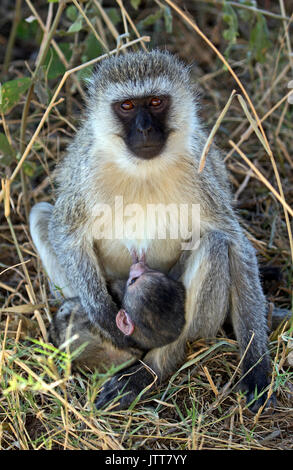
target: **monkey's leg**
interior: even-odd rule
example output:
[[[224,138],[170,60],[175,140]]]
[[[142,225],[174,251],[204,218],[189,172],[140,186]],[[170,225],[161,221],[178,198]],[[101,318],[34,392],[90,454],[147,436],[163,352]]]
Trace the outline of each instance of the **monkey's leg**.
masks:
[[[60,296],[60,290],[65,298],[69,298],[76,297],[76,291],[74,291],[66,277],[65,273],[59,262],[50,242],[48,234],[48,225],[53,211],[53,207],[50,203],[42,202],[35,205],[30,212],[30,232],[34,243],[46,272],[50,280],[50,287],[52,292],[56,297]]]
[[[243,376],[242,384],[248,393],[247,398],[248,402],[252,400],[256,387],[259,394],[268,385],[269,365],[269,359],[267,349],[267,333],[265,309],[265,301],[260,285],[256,260],[254,250],[245,238],[239,241],[240,246],[235,246],[224,233],[216,231],[207,234],[202,237],[199,249],[191,253],[186,264],[186,269],[181,279],[187,289],[186,312],[186,327],[178,340],[166,346],[151,351],[145,356],[144,361],[158,376],[159,382],[167,378],[184,358],[184,347],[188,338],[193,339],[197,337],[211,337],[215,336],[230,309],[233,324],[240,348],[241,355],[245,352],[243,363]],[[131,403],[138,393],[154,380],[148,370],[137,364],[128,369],[122,374],[115,376],[106,384],[97,402],[98,407],[102,406],[111,401],[120,389],[129,393],[120,400],[120,408],[126,408]],[[256,401],[251,409],[255,412],[264,402],[266,397],[264,395]]]
[[[68,281],[62,268],[59,263],[48,236],[48,229],[49,221],[52,215],[53,207],[50,203],[42,202],[33,207],[30,214],[30,230],[33,241],[49,278],[51,291],[59,299],[61,290],[64,297],[69,298],[61,306],[52,321],[49,331],[49,339],[55,346],[60,347],[67,340],[73,337],[77,337],[70,346],[71,351],[75,350],[80,346],[87,343],[87,345],[79,356],[78,360],[86,365],[101,364],[101,339],[93,329],[86,314],[83,310],[79,299]]]
[[[226,314],[230,314],[242,358],[242,387],[247,393],[247,403],[251,402],[255,396],[255,391],[259,394],[269,385],[270,361],[268,350],[268,331],[266,313],[266,301],[262,291],[255,252],[248,240],[239,232],[236,241],[231,236],[215,231],[206,235],[201,239],[200,249],[189,257],[183,277],[183,281],[187,290],[187,302],[186,306],[187,318],[187,328],[192,338],[198,336],[202,337],[215,336],[225,318]],[[267,400],[264,392],[249,408],[255,412]],[[161,358],[160,363],[164,363]]]
[[[178,365],[183,362],[185,354],[185,347],[187,339],[202,336],[214,336],[223,322],[228,308],[230,281],[227,237],[219,232],[214,232],[204,236],[201,240],[200,247],[196,250],[191,252],[189,257],[186,261],[186,269],[181,279],[187,289],[186,308],[186,326],[179,338],[172,343],[148,352],[143,361],[150,369],[144,367],[138,363],[127,369],[122,373],[116,375],[105,384],[97,402],[97,406],[101,407],[112,401],[119,391],[123,390],[126,395],[120,399],[120,408],[127,408],[142,390],[154,381],[154,377],[150,370],[154,371],[157,376],[157,383],[159,383],[175,371]]]
[[[270,365],[270,360],[268,348],[268,330],[266,308],[266,300],[263,294],[260,282],[259,274],[255,252],[248,240],[244,239],[240,247],[232,242],[229,245],[229,263],[231,279],[230,312],[233,326],[239,345],[241,356],[243,356],[242,369],[243,378],[242,376],[241,386],[247,393],[247,403],[251,402],[255,396],[260,394],[269,385]],[[266,393],[264,393],[249,407],[253,412],[257,411],[260,406],[263,405],[267,397]],[[273,396],[270,403],[275,401]]]
[[[78,356],[77,360],[85,365],[99,365],[102,361],[101,359],[102,339],[92,327],[87,316],[83,310],[78,297],[64,300],[57,313],[54,316],[50,325],[49,334],[49,341],[59,348],[67,343],[66,350],[68,349],[71,353],[73,352],[82,346],[82,349]]]

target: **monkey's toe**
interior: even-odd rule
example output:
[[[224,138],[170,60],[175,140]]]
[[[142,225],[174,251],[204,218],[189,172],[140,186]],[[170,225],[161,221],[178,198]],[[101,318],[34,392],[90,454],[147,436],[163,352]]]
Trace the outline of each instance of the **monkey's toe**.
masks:
[[[118,410],[128,409],[133,402],[139,397],[140,398],[149,390],[149,386],[154,380],[153,375],[142,365],[136,362],[136,364],[113,376],[103,387],[95,404],[98,409],[101,409],[111,405],[111,409]],[[143,390],[147,387],[147,390]]]
[[[253,413],[257,413],[260,407],[262,407],[265,403],[265,407],[266,411],[269,408],[274,408],[274,407],[276,403],[276,398],[275,394],[271,394],[273,395],[267,400],[267,392],[263,393],[258,399],[255,395],[255,392],[251,392],[249,393],[248,393],[246,398],[246,402],[248,405],[248,409]]]
[[[127,390],[119,389],[116,385],[116,381],[111,380],[106,383],[99,395],[98,399],[96,400],[95,404],[98,409],[103,409],[109,407],[116,411],[125,409],[129,408],[129,407],[136,397],[133,390]]]

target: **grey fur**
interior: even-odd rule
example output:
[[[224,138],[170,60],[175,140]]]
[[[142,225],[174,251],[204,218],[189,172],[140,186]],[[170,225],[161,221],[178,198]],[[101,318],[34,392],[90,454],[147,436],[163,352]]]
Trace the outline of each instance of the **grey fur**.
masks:
[[[94,240],[90,215],[96,202],[112,202],[115,195],[123,190],[131,202],[136,198],[147,201],[148,190],[165,200],[169,197],[182,197],[182,202],[201,203],[201,242],[198,249],[190,253],[181,279],[187,290],[186,315],[186,327],[177,342],[151,351],[145,356],[144,361],[157,375],[160,381],[166,379],[183,359],[186,341],[201,336],[214,336],[228,314],[230,314],[239,344],[240,354],[244,352],[253,334],[254,336],[243,364],[245,373],[252,368],[242,382],[251,398],[255,388],[262,389],[268,385],[269,365],[265,311],[266,305],[259,280],[258,267],[254,250],[244,235],[233,209],[226,170],[219,152],[214,146],[210,150],[204,171],[198,175],[199,160],[207,137],[197,114],[197,96],[189,76],[189,69],[172,55],[158,51],[127,54],[105,60],[90,80],[86,117],[69,148],[66,156],[59,166],[58,177],[58,197],[49,221],[48,236],[41,228],[48,227],[48,220],[44,220],[40,206],[33,208],[34,215],[31,230],[36,245],[49,276],[53,282],[57,271],[64,273],[64,285],[70,285],[73,292],[79,296],[81,304],[91,323],[116,347],[140,355],[114,326],[117,308],[107,292],[105,278],[121,276],[121,272],[127,273],[131,261],[120,247],[121,261],[117,262],[117,269],[107,265],[107,258],[99,243]],[[120,138],[119,124],[109,109],[112,100],[132,98],[131,91],[134,96],[170,93],[172,102],[169,118],[172,133],[169,147],[153,162],[139,162],[128,152]],[[167,272],[179,257],[179,251],[175,248],[171,259],[166,256],[169,241],[161,242],[150,246],[148,264],[154,268]],[[151,374],[134,365],[128,396],[121,401],[120,407],[127,407],[135,390],[142,388],[154,380]],[[112,400],[130,378],[115,376],[107,383],[100,395],[98,406],[103,406],[107,401]],[[120,178],[107,173],[108,163],[124,176]],[[58,260],[53,271],[49,269],[51,256]],[[121,161],[128,162],[130,175],[124,171]],[[256,408],[265,400],[259,399]],[[260,358],[263,362],[254,368]],[[107,177],[111,183],[106,187]]]

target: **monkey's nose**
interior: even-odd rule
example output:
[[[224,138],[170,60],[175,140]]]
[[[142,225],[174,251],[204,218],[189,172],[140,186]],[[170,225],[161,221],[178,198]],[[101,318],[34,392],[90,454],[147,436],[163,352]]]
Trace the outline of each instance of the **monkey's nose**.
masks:
[[[145,139],[147,138],[149,134],[152,129],[152,127],[150,126],[149,126],[142,128],[143,127],[138,127],[138,131],[142,134]]]
[[[142,134],[144,138],[148,137],[148,134],[151,132],[152,128],[152,124],[149,116],[145,111],[141,110],[137,115],[136,118],[136,127],[138,132]]]
[[[146,272],[146,267],[144,263],[140,263],[140,262],[131,266],[129,274],[129,278],[135,277],[139,277],[144,273]]]

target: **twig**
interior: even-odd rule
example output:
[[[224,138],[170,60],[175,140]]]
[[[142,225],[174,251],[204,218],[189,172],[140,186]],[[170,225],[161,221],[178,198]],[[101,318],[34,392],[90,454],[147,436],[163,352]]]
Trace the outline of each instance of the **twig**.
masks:
[[[237,201],[240,195],[243,191],[247,185],[250,179],[253,174],[253,171],[250,169],[245,176],[244,180],[243,181],[237,190],[234,195],[234,200]]]
[[[48,34],[46,38],[45,43],[39,56],[37,64],[32,77],[32,82],[29,89],[27,94],[25,103],[22,114],[20,132],[20,149],[21,155],[24,151],[25,145],[25,136],[27,124],[27,119],[30,105],[34,90],[35,82],[37,78],[39,70],[43,63],[46,57],[50,44],[59,22],[62,13],[65,6],[64,0],[60,0],[57,12],[52,25],[51,29]],[[28,218],[29,208],[25,179],[25,175],[21,168],[22,187],[23,191],[25,212],[27,218]]]
[[[111,20],[107,14],[104,9],[101,5],[97,0],[93,0],[93,2],[99,11],[106,25],[113,36],[116,41],[118,39],[119,33]]]
[[[273,90],[276,86],[286,75],[290,68],[290,64],[286,64],[286,65],[282,71],[278,76],[270,87],[269,87],[260,100],[257,106],[261,106],[263,102],[264,103],[268,96],[271,96]],[[280,100],[279,101],[274,107],[265,114],[261,120],[261,122],[262,122],[290,95],[293,91],[291,90],[287,95]],[[253,130],[251,126],[250,126],[240,139],[237,144],[239,146],[243,141],[244,140],[249,137]],[[244,127],[245,123],[246,122],[242,122],[238,128],[234,130],[231,136],[232,139],[235,134],[236,134]],[[227,154],[225,160],[229,158],[233,152],[233,150]]]
[[[116,0],[119,6],[120,6],[123,22],[124,29],[126,37],[126,42],[129,42],[129,34],[128,27],[126,19],[125,11],[126,11],[124,7],[123,2],[122,0]]]
[[[268,16],[276,19],[285,20],[289,20],[290,18],[285,15],[284,16],[282,11],[282,15],[277,14],[266,10],[261,9],[251,6],[233,1],[228,1],[224,2],[223,0],[210,0],[214,3],[222,4],[223,5],[225,3],[234,7],[239,8],[245,9],[256,13],[260,13],[266,16]]]
[[[214,126],[213,127],[212,131],[211,131],[203,149],[199,164],[198,173],[201,173],[204,168],[207,155],[211,145],[214,137],[221,123],[229,108],[233,98],[236,92],[237,91],[233,90],[224,108],[220,114]]]
[[[277,108],[293,94],[293,90],[291,90],[283,97],[261,118],[261,122],[264,122]],[[254,130],[251,124],[247,129],[241,136],[241,137],[237,143],[238,147],[239,146],[246,140],[247,140]],[[233,153],[233,149],[231,149],[227,154],[224,160],[225,161],[226,161],[230,158]]]
[[[293,72],[293,56],[291,46],[291,44],[288,31],[293,18],[293,13],[291,14],[291,18],[288,18],[288,26],[286,23],[286,14],[285,10],[284,1],[283,0],[279,0],[281,12],[284,18],[283,21],[284,28],[287,46],[288,52],[288,56],[292,72]]]
[[[277,138],[277,142],[280,147],[282,152],[287,160],[292,169],[293,169],[293,160],[289,154],[284,144],[278,136]]]
[[[293,218],[293,211],[290,206],[286,202],[269,182],[262,174],[257,168],[246,156],[233,141],[229,140],[229,144],[234,148],[243,159],[250,167],[256,174],[259,178],[268,188],[274,195],[279,201],[282,205],[290,214]]]
[[[91,22],[89,20],[87,16],[82,9],[77,1],[78,0],[72,0],[72,1],[78,10],[85,20],[90,29],[93,33],[97,40],[103,47],[106,51],[108,51],[108,47],[107,46],[100,36],[97,33]]]
[[[14,12],[14,16],[12,26],[5,53],[5,56],[3,66],[3,73],[6,74],[8,70],[8,68],[11,62],[12,51],[16,35],[17,27],[21,19],[21,6],[22,0],[16,0],[16,2]]]
[[[10,217],[10,180],[2,180],[2,187],[5,195],[4,206],[4,212],[13,240],[14,244],[20,260],[24,274],[28,284],[33,291],[32,286],[29,274],[27,270],[26,265],[21,252]]]
[[[141,37],[136,27],[128,13],[124,6],[120,1],[121,0],[116,0],[116,1],[121,9],[124,13],[128,21],[131,26],[137,37],[138,38],[140,38]],[[141,45],[144,50],[147,51],[147,49],[144,43],[145,42],[141,42]]]
[[[2,376],[2,369],[5,359],[5,348],[9,323],[10,319],[8,315],[6,321],[5,326],[4,337],[2,341],[0,353],[0,379]]]

